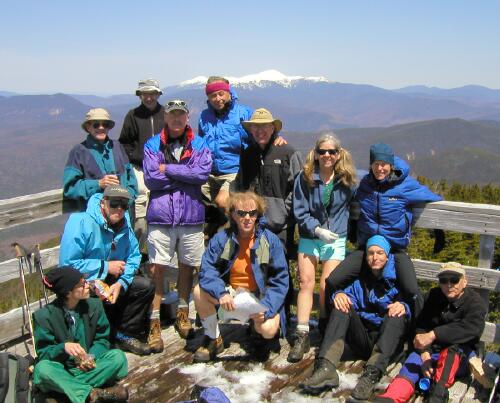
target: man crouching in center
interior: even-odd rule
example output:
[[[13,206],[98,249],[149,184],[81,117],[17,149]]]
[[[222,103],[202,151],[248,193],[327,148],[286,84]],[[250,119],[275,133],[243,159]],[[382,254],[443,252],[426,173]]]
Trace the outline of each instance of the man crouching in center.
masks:
[[[210,241],[202,259],[199,277],[199,285],[195,287],[193,294],[196,308],[201,320],[205,335],[203,342],[194,355],[194,362],[207,362],[214,359],[224,348],[223,342],[219,329],[215,307],[220,305],[225,310],[232,311],[236,308],[229,290],[245,289],[254,294],[267,309],[264,313],[251,315],[253,330],[264,339],[273,339],[280,329],[283,336],[286,330],[284,303],[288,289],[289,279],[286,260],[281,242],[275,234],[261,226],[260,219],[264,216],[265,204],[264,199],[252,192],[232,193],[228,205],[227,212],[231,228],[218,232]],[[265,350],[266,342],[260,351]]]
[[[352,393],[354,399],[367,400],[384,373],[392,356],[403,346],[405,332],[410,316],[409,306],[399,291],[393,256],[390,252],[390,245],[384,237],[377,234],[368,240],[366,247],[366,264],[362,267],[360,277],[344,290],[333,294],[333,307],[323,341],[321,345],[312,376],[301,385],[305,391],[314,394],[339,386],[339,378],[336,368],[343,354],[345,343],[363,359],[368,358],[364,371]]]

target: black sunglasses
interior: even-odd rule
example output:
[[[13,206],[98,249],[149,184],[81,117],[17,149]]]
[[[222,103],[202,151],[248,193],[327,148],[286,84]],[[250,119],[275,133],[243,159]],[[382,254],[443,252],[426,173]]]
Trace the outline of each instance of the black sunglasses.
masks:
[[[175,105],[176,106],[181,106],[186,107],[186,102],[181,100],[174,100],[167,102],[167,106],[170,107]]]
[[[254,210],[247,211],[238,209],[236,210],[234,210],[237,215],[242,218],[246,217],[247,214],[252,218],[257,216],[258,214],[258,210],[254,209]]]
[[[439,277],[439,284],[440,284],[444,285],[449,283],[453,285],[459,284],[461,277],[456,276],[452,276],[450,277]]]
[[[107,121],[95,121],[92,123],[92,127],[95,129],[97,129],[101,127],[101,126],[106,129],[109,129],[111,126],[111,122]]]
[[[116,199],[110,199],[109,202],[109,206],[114,209],[121,207],[123,210],[127,210],[129,206],[127,201],[124,201]]]
[[[324,154],[329,153],[329,155],[336,155],[340,153],[339,149],[319,149],[319,148],[315,151],[320,155],[326,155]]]

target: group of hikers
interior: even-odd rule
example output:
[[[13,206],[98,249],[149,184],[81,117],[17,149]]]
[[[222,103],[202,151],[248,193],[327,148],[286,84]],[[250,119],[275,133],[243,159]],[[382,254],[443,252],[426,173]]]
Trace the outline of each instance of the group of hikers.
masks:
[[[385,143],[370,145],[370,171],[358,182],[352,157],[332,132],[321,135],[305,158],[279,135],[283,124],[264,108],[254,110],[241,104],[227,79],[213,76],[206,82],[207,108],[201,112],[197,134],[189,124],[189,109],[186,101],[174,99],[161,106],[158,100],[162,92],[156,79],[140,80],[136,93],[142,103],[126,115],[118,142],[108,136],[115,123],[103,108],[90,109],[81,126],[88,136],[71,150],[64,172],[64,197],[76,200],[82,211],[70,215],[62,235],[59,267],[47,273],[44,284],[58,296],[53,302],[33,314],[38,360],[34,370],[34,384],[44,392],[60,392],[73,402],[124,401],[129,397],[125,387],[111,385],[127,375],[127,361],[123,351],[144,355],[163,351],[160,316],[164,272],[178,266],[178,305],[174,326],[180,338],[189,339],[195,332],[188,313],[191,293],[205,336],[193,356],[193,362],[211,362],[225,349],[216,308],[232,312],[238,292],[249,292],[265,309],[250,316],[248,327],[258,360],[268,359],[270,345],[290,330],[290,305],[294,295],[289,266],[290,259],[298,259],[297,320],[287,361],[297,364],[310,349],[309,327],[317,269],[321,266],[319,286],[319,328],[322,338],[311,375],[300,386],[304,393],[317,394],[339,386],[338,364],[348,348],[368,362],[351,395],[356,401],[369,399],[392,359],[401,356],[405,341],[409,341],[409,354],[399,374],[375,402],[406,402],[413,394],[420,377],[432,379],[429,402],[446,402],[449,387],[466,368],[482,333],[487,309],[482,299],[467,286],[466,274],[460,263],[445,263],[438,274],[439,286],[430,290],[426,300],[421,294],[411,260],[405,252],[411,237],[412,206],[417,203],[437,201],[442,199],[409,175],[409,166]],[[356,234],[358,249],[346,255],[347,234]],[[355,200],[361,207],[355,228],[350,216],[350,204]],[[296,225],[299,233],[298,248],[295,244]],[[139,268],[148,265],[149,277]]]

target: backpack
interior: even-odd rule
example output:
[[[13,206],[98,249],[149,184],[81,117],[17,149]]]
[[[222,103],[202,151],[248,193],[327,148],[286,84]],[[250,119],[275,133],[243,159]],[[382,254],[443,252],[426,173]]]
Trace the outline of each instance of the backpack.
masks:
[[[11,403],[28,403],[30,400],[30,385],[29,381],[30,375],[28,371],[31,363],[29,359],[21,356],[5,352],[0,352],[0,402]]]

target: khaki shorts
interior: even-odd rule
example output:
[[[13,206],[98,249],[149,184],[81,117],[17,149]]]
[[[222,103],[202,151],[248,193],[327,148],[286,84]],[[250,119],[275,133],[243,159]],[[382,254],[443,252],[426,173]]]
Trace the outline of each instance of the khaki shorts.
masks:
[[[217,176],[210,174],[207,183],[203,184],[201,189],[204,196],[207,199],[211,202],[214,202],[215,199],[220,190],[223,190],[229,193],[231,184],[235,181],[237,174],[233,173],[231,174],[223,174]]]
[[[173,266],[176,251],[177,253],[178,261],[183,264],[195,267],[201,266],[201,258],[204,252],[204,242],[203,225],[174,226],[154,225],[150,224],[148,230],[148,251],[150,263],[168,266]]]

